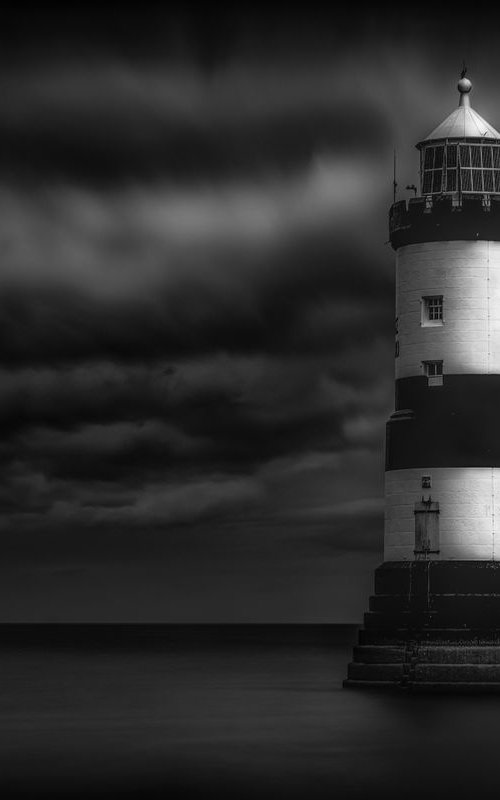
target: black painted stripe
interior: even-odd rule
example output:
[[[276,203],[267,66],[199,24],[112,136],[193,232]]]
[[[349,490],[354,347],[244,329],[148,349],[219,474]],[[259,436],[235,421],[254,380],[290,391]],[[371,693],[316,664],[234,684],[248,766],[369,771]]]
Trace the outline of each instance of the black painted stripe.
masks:
[[[387,422],[386,455],[386,470],[425,467],[500,467],[500,375],[445,375],[442,387],[429,387],[426,377],[403,378],[396,381],[396,411]]]
[[[448,594],[452,593],[467,594],[496,594],[500,596],[500,562],[488,560],[481,561],[473,560],[460,560],[446,561],[432,560],[428,561],[385,562],[375,570],[375,593],[385,595],[402,595],[407,596],[415,586],[414,575],[423,569],[426,574],[424,582],[425,590],[435,594]]]
[[[389,218],[390,241],[394,249],[411,244],[427,242],[461,240],[477,240],[500,241],[500,197],[496,195],[490,197],[490,206],[485,206],[481,195],[475,196],[464,196],[459,207],[453,207],[451,195],[434,199],[431,208],[426,207],[425,198],[418,198],[407,203],[402,200],[391,207]]]

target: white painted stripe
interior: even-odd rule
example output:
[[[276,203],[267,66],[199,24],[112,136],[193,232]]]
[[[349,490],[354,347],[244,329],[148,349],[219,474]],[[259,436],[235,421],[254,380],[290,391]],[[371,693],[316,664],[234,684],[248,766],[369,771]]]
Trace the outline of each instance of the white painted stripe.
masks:
[[[399,334],[399,356],[396,360],[396,378],[422,375],[422,362],[429,360],[444,360],[444,374],[500,374],[500,242],[474,241],[447,241],[416,244],[399,248],[396,255],[396,312]],[[421,298],[429,295],[444,295],[444,322],[442,326],[421,326]]]
[[[386,476],[386,488],[384,552],[384,560],[414,560],[415,524],[414,507],[423,497],[439,503],[439,527],[440,553],[432,558],[456,560],[500,560],[500,547],[496,544],[496,519],[500,512],[500,468],[430,468],[423,468],[387,471]],[[422,478],[431,475],[431,489],[422,489]]]

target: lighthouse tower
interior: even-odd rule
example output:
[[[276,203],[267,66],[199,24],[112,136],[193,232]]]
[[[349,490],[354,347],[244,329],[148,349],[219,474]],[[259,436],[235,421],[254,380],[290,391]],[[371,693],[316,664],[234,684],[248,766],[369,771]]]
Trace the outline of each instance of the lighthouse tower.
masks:
[[[384,562],[375,572],[375,590],[344,686],[383,686],[425,690],[500,690],[500,134],[470,106],[471,83],[463,74],[458,84],[459,106],[417,146],[420,156],[420,194],[408,201],[395,202],[390,211],[390,241],[396,255],[395,364],[395,410],[387,423]]]

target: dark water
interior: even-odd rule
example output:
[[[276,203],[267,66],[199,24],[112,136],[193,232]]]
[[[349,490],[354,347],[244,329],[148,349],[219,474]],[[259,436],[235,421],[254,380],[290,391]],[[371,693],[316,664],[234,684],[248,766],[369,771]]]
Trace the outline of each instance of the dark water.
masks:
[[[110,796],[266,798],[478,797],[495,793],[500,782],[500,697],[427,697],[356,692],[341,689],[356,629],[331,626],[172,627],[168,626],[98,627],[26,627],[0,627],[0,787],[3,793],[33,797]]]

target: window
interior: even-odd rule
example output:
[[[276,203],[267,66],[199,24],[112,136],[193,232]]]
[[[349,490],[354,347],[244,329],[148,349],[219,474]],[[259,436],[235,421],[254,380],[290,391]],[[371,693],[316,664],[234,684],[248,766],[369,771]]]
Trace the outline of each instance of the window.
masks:
[[[462,192],[483,193],[495,193],[495,182],[500,164],[500,151],[498,145],[460,144],[459,148],[460,184]]]
[[[451,193],[457,192],[482,194],[499,192],[500,182],[500,143],[482,144],[469,143],[451,144],[444,145],[428,145],[423,148],[421,159],[422,195],[438,194],[442,192]]]
[[[443,313],[443,295],[438,296],[428,296],[422,298],[422,309],[421,324],[424,326],[438,326],[443,325],[444,318]]]
[[[423,185],[422,190],[423,194],[438,193],[442,191],[444,157],[444,145],[425,147],[423,162]]]
[[[432,361],[426,361],[422,362],[423,370],[428,379],[428,386],[443,386],[443,360],[434,360]]]
[[[423,362],[425,373],[428,377],[443,376],[443,361],[425,361]]]
[[[431,476],[429,475],[423,475],[421,479],[421,488],[426,489],[432,488],[431,487]]]

